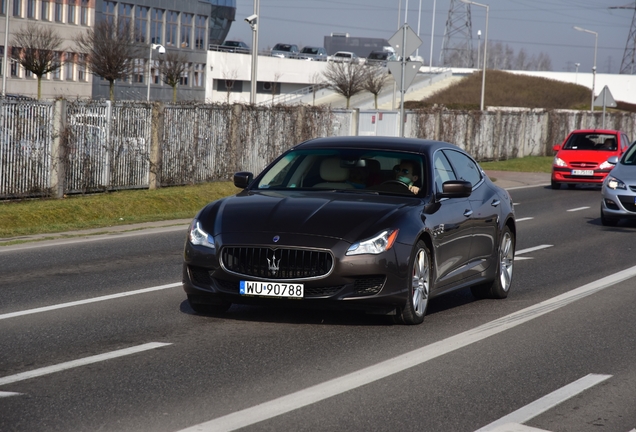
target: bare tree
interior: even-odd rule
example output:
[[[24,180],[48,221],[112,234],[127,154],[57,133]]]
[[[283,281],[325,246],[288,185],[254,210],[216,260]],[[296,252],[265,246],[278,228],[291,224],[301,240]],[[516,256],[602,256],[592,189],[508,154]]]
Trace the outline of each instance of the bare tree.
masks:
[[[48,73],[58,70],[61,66],[61,58],[58,50],[64,41],[53,28],[38,25],[31,21],[14,35],[11,43],[14,48],[11,52],[11,58],[18,63],[26,70],[34,74],[37,78],[37,99],[39,100],[41,96],[41,83],[42,77]]]
[[[238,72],[235,68],[231,71],[226,71],[223,73],[223,77],[225,82],[226,94],[226,103],[230,104],[230,96],[237,78],[238,76]]]
[[[323,87],[323,82],[322,77],[320,73],[316,72],[317,73],[312,74],[310,79],[312,84],[313,107],[315,104],[316,93],[319,89]]]
[[[172,87],[173,93],[172,102],[176,102],[177,98],[177,87],[181,80],[184,73],[187,69],[188,65],[186,55],[180,52],[170,51],[166,53],[165,58],[162,62],[160,68],[163,82]]]
[[[331,61],[327,66],[323,74],[327,82],[332,89],[346,98],[346,108],[348,109],[350,105],[350,98],[364,90],[364,85],[365,65],[352,62],[335,62]]]
[[[368,91],[374,95],[374,101],[375,109],[378,109],[378,95],[386,85],[389,79],[389,76],[385,68],[380,65],[370,65],[366,67],[366,72],[364,78],[363,85],[364,89]]]
[[[110,100],[114,102],[114,81],[129,78],[135,67],[134,58],[143,58],[144,49],[136,44],[131,22],[123,19],[98,21],[94,27],[90,28],[75,38],[79,50],[87,55],[83,56],[86,67],[94,74],[103,78],[110,83]]]

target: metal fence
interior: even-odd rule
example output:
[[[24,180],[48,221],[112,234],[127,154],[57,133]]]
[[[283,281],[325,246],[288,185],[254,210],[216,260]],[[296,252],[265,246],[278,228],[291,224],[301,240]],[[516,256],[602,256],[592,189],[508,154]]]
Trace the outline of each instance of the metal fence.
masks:
[[[85,193],[109,190],[179,185],[230,179],[235,171],[259,172],[280,153],[301,141],[320,136],[375,135],[396,136],[399,132],[399,112],[339,110],[317,107],[279,105],[271,107],[245,105],[205,104],[112,103],[101,101],[68,101],[44,102],[0,100],[0,199],[63,195],[67,193]],[[563,140],[571,129],[600,128],[603,124],[602,113],[513,109],[490,110],[485,112],[432,109],[406,112],[405,136],[452,142],[467,150],[479,160],[496,160],[535,155],[549,155],[554,144]],[[605,128],[623,130],[632,138],[636,136],[636,114],[613,113],[605,118]]]

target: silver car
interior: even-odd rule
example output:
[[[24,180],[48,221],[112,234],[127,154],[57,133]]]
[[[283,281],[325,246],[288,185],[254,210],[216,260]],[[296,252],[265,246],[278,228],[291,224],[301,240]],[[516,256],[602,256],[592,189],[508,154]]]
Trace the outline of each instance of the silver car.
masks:
[[[636,219],[636,142],[634,142],[623,155],[619,160],[618,156],[613,156],[607,161],[616,165],[607,176],[602,185],[601,221],[603,225],[610,226],[615,226],[620,219]]]

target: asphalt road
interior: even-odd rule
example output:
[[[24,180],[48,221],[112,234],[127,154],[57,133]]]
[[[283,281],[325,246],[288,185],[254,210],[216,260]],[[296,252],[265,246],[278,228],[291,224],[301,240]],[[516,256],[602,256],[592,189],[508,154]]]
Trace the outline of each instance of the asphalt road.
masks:
[[[636,223],[622,223],[615,228],[602,227],[599,219],[600,189],[552,190],[547,186],[510,185],[518,220],[517,252],[512,290],[508,300],[475,300],[467,290],[433,300],[424,324],[417,326],[394,326],[385,316],[234,306],[222,317],[200,316],[190,310],[180,285],[181,257],[186,228],[185,224],[99,236],[86,236],[0,248],[0,431],[180,431],[184,430],[315,431],[479,431],[633,431],[636,427],[636,277],[633,241]]]

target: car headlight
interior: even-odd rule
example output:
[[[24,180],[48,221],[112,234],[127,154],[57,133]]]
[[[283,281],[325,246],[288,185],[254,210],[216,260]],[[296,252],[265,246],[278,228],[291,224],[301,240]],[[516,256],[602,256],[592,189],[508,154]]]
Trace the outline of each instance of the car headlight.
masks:
[[[616,165],[609,163],[611,162],[606,161],[602,163],[601,163],[599,167],[601,169],[610,169],[614,167]]]
[[[553,161],[553,165],[557,166],[566,167],[567,165],[567,163],[561,159],[555,156],[554,160]]]
[[[610,177],[607,181],[606,186],[607,184],[607,187],[614,190],[619,189],[626,190],[626,185],[620,180],[614,177]]]
[[[189,241],[193,244],[215,249],[214,238],[209,234],[201,228],[200,221],[194,220],[191,224],[189,230]]]
[[[386,230],[369,239],[352,244],[349,248],[346,253],[347,256],[364,254],[379,254],[390,249],[393,245],[396,239],[399,230],[395,229],[396,230]]]

